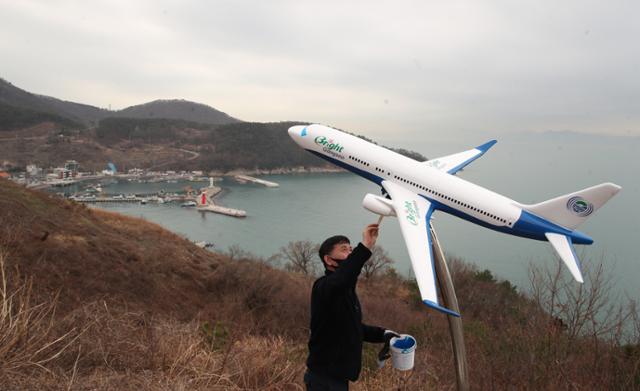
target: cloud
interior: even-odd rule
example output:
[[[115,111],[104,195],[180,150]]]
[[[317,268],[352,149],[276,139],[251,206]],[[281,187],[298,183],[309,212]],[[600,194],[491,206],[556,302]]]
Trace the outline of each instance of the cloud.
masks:
[[[640,80],[636,76],[640,60],[640,51],[634,41],[640,30],[634,19],[640,8],[635,2],[458,2],[403,1],[399,2],[215,1],[170,2],[166,1],[18,2],[0,1],[0,54],[3,59],[2,77],[27,90],[106,107],[120,108],[158,98],[184,98],[206,103],[240,118],[259,121],[295,119],[317,121],[373,135],[393,130],[425,134],[440,132],[572,130],[599,133],[640,134]]]

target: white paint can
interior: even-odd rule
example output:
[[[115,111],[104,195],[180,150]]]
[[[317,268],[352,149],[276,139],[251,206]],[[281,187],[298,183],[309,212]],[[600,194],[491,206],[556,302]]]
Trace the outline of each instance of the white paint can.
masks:
[[[413,369],[415,352],[417,345],[415,338],[406,334],[402,334],[399,338],[395,337],[390,340],[390,348],[393,368],[404,371]]]

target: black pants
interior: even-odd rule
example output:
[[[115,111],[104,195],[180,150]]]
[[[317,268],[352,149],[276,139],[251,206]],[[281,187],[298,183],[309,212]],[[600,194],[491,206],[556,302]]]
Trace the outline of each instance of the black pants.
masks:
[[[349,387],[348,380],[338,380],[325,376],[319,375],[308,370],[304,373],[304,382],[306,386],[306,391],[348,391]]]

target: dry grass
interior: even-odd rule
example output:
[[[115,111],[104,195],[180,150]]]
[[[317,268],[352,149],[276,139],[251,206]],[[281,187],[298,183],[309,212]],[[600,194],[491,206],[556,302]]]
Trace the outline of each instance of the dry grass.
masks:
[[[56,298],[44,303],[33,304],[31,299],[32,289],[31,280],[23,281],[17,273],[8,273],[5,266],[7,255],[0,247],[0,376],[8,376],[18,373],[28,373],[35,370],[43,370],[48,371],[47,365],[61,356],[71,345],[75,343],[81,333],[75,327],[63,333],[58,333],[57,327],[57,320],[55,316]],[[8,282],[9,278],[13,279],[13,285]]]

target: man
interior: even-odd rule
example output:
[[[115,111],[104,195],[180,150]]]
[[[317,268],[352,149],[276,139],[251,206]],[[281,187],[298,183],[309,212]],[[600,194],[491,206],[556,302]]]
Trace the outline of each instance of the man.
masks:
[[[331,390],[348,390],[349,380],[354,381],[358,379],[361,368],[363,342],[386,343],[379,356],[381,360],[388,358],[388,344],[390,339],[398,334],[379,327],[363,324],[360,304],[355,290],[358,277],[364,264],[371,257],[371,251],[377,240],[379,229],[378,224],[371,224],[366,227],[363,233],[363,240],[353,250],[346,236],[333,236],[323,242],[319,250],[319,255],[325,267],[325,275],[316,280],[312,288],[311,301],[311,320],[310,325],[311,333],[308,345],[309,352],[304,380],[308,391]]]

